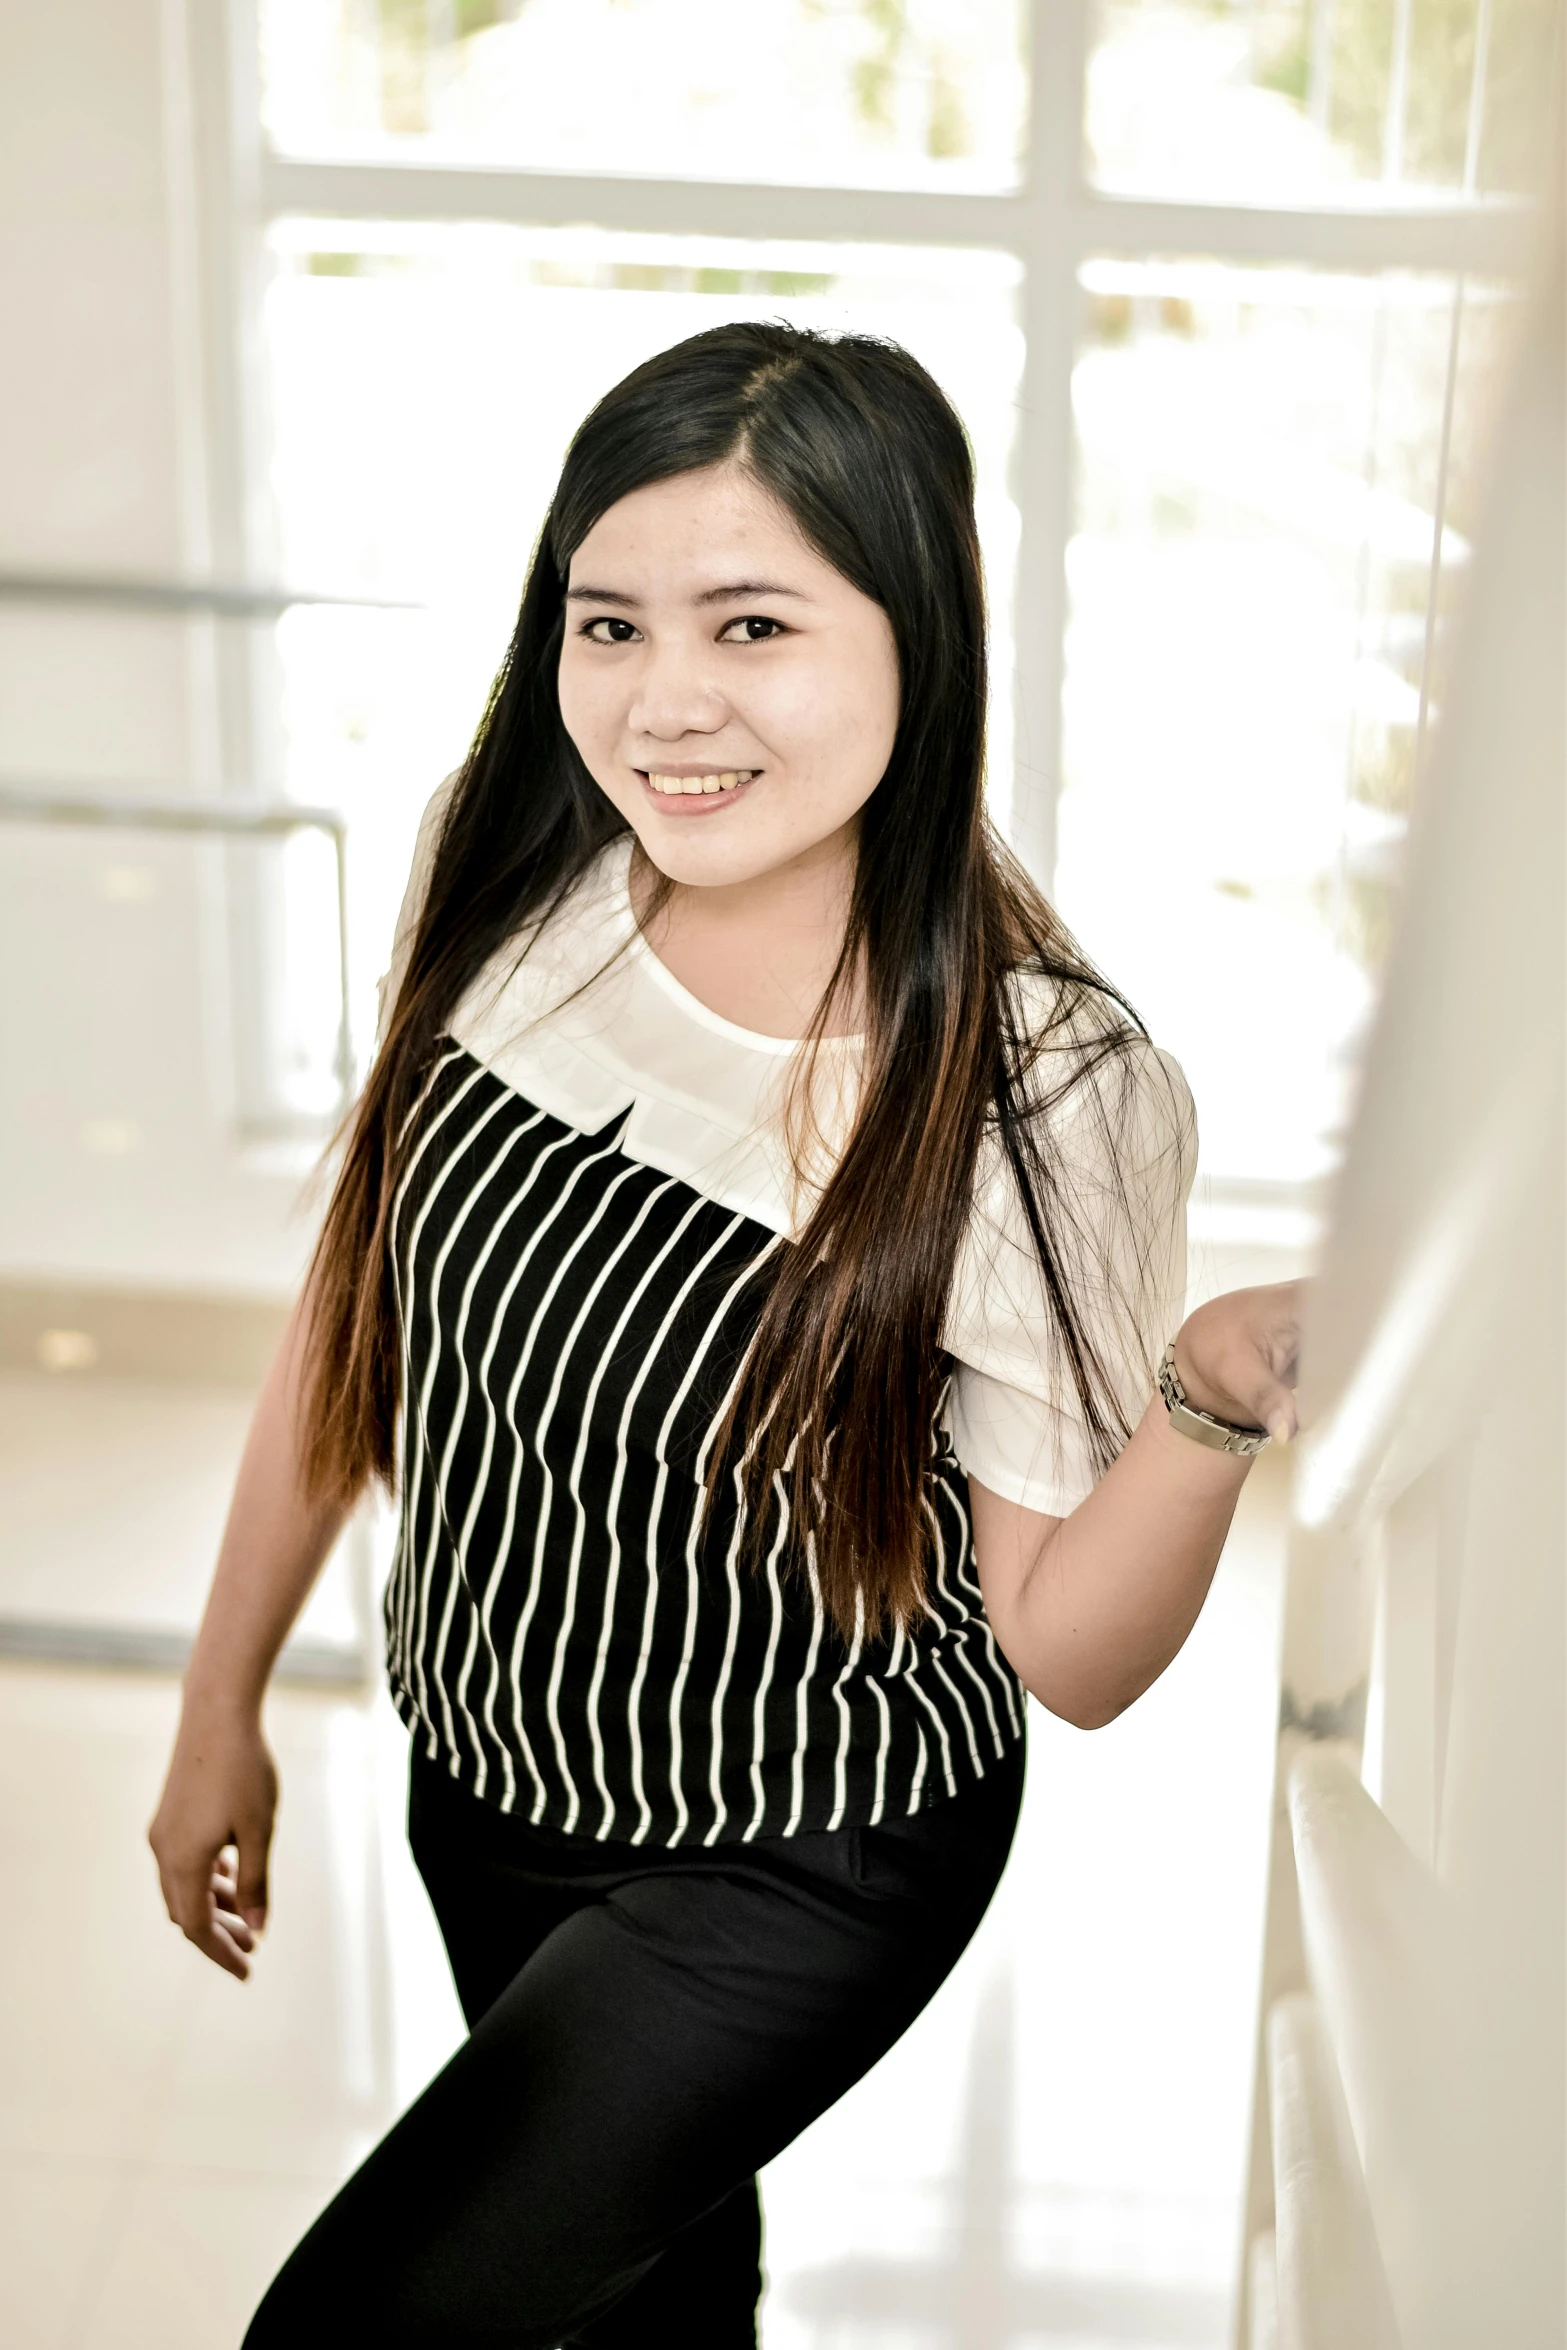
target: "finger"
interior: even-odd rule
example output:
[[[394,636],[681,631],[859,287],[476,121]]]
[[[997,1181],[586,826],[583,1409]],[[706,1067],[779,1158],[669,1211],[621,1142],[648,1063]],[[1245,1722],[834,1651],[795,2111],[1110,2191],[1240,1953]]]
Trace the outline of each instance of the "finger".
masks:
[[[187,1934],[207,1918],[210,1907],[209,1869],[205,1861],[180,1863],[170,1862],[160,1866],[160,1879],[169,1918]]]
[[[1266,1334],[1263,1350],[1269,1368],[1277,1380],[1289,1389],[1298,1384],[1301,1346],[1301,1329],[1298,1320],[1287,1318],[1273,1325]]]
[[[211,1921],[201,1930],[187,1933],[187,1939],[206,1957],[236,1979],[243,1982],[249,1979],[250,1967],[246,1954],[216,1921]]]
[[[249,1971],[245,1950],[253,1945],[254,1938],[241,1919],[220,1914],[205,1883],[194,1889],[187,1883],[165,1886],[165,1897],[169,1915],[188,1941],[208,1958],[241,1981],[247,1979]]]
[[[224,1901],[214,1899],[209,1912],[209,1921],[230,1938],[240,1949],[248,1953],[254,1949],[258,1936],[240,1912]]]
[[[206,1956],[243,1980],[248,1974],[247,1954],[254,1949],[256,1937],[249,1925],[219,1892],[215,1882],[209,1882],[203,1893],[197,1912],[183,1929],[188,1939]]]
[[[217,1909],[234,1910],[231,1882],[225,1875],[223,1861],[214,1862],[205,1854],[199,1858],[165,1862],[159,1869],[169,1918],[191,1939],[197,1939],[205,1933]]]
[[[265,1926],[268,1909],[267,1865],[270,1822],[253,1821],[241,1825],[236,1838],[237,1854],[235,1889],[238,1910],[249,1925],[258,1931]]]
[[[1272,1382],[1263,1388],[1254,1407],[1257,1421],[1268,1430],[1270,1437],[1281,1446],[1289,1443],[1298,1431],[1298,1416],[1295,1396],[1291,1388],[1279,1382]]]

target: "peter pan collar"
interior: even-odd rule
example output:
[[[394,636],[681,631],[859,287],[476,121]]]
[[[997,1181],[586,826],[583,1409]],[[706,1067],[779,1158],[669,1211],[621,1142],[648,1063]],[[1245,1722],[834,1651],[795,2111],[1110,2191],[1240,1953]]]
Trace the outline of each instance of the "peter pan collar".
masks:
[[[828,1038],[818,1047],[811,1113],[800,1142],[806,1176],[797,1176],[788,1136],[800,1045],[741,1028],[705,1006],[658,960],[637,926],[629,894],[631,837],[622,835],[605,848],[558,911],[520,945],[511,941],[465,996],[448,1027],[453,1039],[521,1096],[580,1132],[594,1133],[625,1116],[624,1152],[641,1163],[682,1180],[718,1204],[791,1238],[804,1225],[826,1170],[835,1162],[851,1124],[860,1071],[860,1039]]]

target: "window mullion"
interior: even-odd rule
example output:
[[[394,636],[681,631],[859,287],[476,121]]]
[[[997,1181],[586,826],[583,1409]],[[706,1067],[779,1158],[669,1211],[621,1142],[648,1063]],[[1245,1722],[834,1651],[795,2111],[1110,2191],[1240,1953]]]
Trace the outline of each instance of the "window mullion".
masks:
[[[953,245],[1016,251],[1026,239],[1023,199],[1006,194],[846,188],[559,173],[518,167],[440,166],[416,162],[361,163],[291,158],[270,152],[263,157],[261,195],[265,215],[422,221],[481,220],[533,227],[591,227],[633,233],[718,236],[743,240]]]
[[[770,240],[977,247],[1012,251],[1027,261],[1063,236],[1082,254],[1198,254],[1218,261],[1296,261],[1333,269],[1429,268],[1509,275],[1525,256],[1535,207],[1514,198],[1465,198],[1404,209],[1357,204],[1322,209],[1253,207],[1107,195],[1083,188],[1080,181],[1082,33],[1080,17],[1061,5],[1045,9],[1050,56],[1074,50],[1078,80],[1069,97],[1060,84],[1043,88],[1040,116],[1073,142],[1071,170],[1053,185],[1051,216],[1032,191],[1045,184],[1036,168],[1026,191],[1018,195],[838,188],[560,174],[526,169],[306,160],[266,153],[261,160],[259,199],[262,216],[414,221],[481,220],[536,227],[590,226],[617,231]]]
[[[1032,0],[1030,32],[1032,99],[1024,202],[1029,215],[1022,301],[1026,349],[1015,464],[1021,526],[1016,591],[1015,752],[1009,834],[1024,862],[1047,890],[1052,883],[1061,774],[1061,707],[1066,609],[1065,549],[1070,526],[1072,454],[1071,377],[1076,335],[1077,273],[1081,256],[1083,104],[1087,0]]]
[[[1451,272],[1458,268],[1486,276],[1512,276],[1527,264],[1538,208],[1520,197],[1466,198],[1405,208],[1359,205],[1329,208],[1270,208],[1183,202],[1082,193],[1072,207],[1070,234],[1081,255],[1125,256],[1180,255],[1231,263],[1298,263],[1317,268],[1372,272],[1385,269]]]

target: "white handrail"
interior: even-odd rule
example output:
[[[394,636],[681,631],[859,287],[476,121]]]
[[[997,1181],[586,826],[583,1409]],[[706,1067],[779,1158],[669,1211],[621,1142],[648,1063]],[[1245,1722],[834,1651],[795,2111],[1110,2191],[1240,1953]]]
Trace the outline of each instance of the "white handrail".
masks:
[[[1251,2244],[1248,2265],[1250,2314],[1245,2350],[1278,2350],[1279,2338],[1276,2232],[1270,2228],[1259,2233]]]
[[[1277,2350],[1402,2350],[1364,2184],[1315,2003],[1304,1993],[1279,2000],[1270,2014],[1268,2036],[1275,2187],[1278,2215],[1275,2257]]]
[[[1443,2139],[1442,2074],[1433,2054],[1450,2038],[1449,1923],[1435,1882],[1412,1856],[1362,1783],[1354,1751],[1317,1744],[1301,1751],[1290,1772],[1289,1807],[1308,1972],[1318,2008],[1350,2120],[1393,2298],[1408,2341],[1423,2339],[1424,2283],[1433,2271],[1425,2217],[1433,2203],[1431,2171]]]
[[[1305,1439],[1296,1475],[1293,1511],[1297,1524],[1313,1531],[1346,1526],[1369,1505],[1390,1503],[1450,1435],[1439,1405],[1445,1391],[1456,1418],[1484,1383],[1486,1367],[1470,1343],[1475,1303],[1491,1278],[1493,1260],[1506,1249],[1511,1217],[1536,1177],[1551,1101],[1550,1043],[1538,1039],[1525,1054],[1445,1189],[1427,1208],[1388,1287],[1379,1318],[1330,1411]],[[1423,1423],[1418,1454],[1399,1441],[1401,1426],[1414,1413]]]

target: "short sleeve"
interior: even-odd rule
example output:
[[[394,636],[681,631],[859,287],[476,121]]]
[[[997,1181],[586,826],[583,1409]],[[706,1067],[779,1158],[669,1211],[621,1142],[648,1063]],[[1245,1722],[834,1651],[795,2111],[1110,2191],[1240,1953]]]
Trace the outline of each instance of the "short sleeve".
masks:
[[[456,771],[442,782],[427,804],[420,820],[409,876],[399,908],[388,967],[377,983],[377,1045],[384,1039],[390,1013],[406,973],[425,900],[441,830],[458,777]]]
[[[1185,1310],[1187,1202],[1196,1162],[1196,1119],[1180,1064],[1140,1037],[1111,1050],[1043,1116],[1047,1131],[1039,1138],[1048,1179],[1047,1220],[1053,1253],[1098,1374],[1090,1384],[1108,1392],[1128,1430],[1137,1423],[1153,1390],[1157,1360]],[[946,1419],[960,1465],[1001,1497],[1048,1515],[1066,1516],[1087,1496],[1103,1472],[1014,1173],[995,1139],[989,1139],[979,1172],[974,1212],[959,1259],[943,1338],[953,1364]]]

